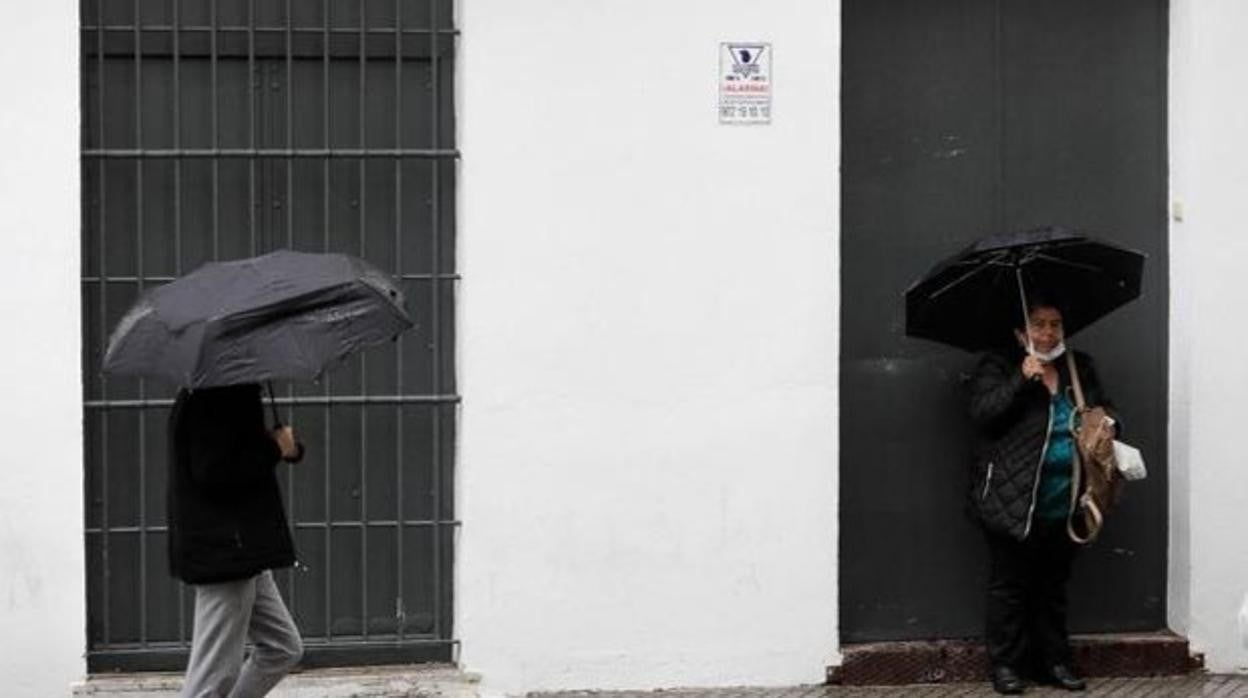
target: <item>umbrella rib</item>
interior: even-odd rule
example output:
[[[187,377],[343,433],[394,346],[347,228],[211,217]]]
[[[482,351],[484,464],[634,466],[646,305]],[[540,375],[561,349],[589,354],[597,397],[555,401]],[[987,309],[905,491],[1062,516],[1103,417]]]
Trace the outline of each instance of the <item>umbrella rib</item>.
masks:
[[[313,291],[290,296],[264,304],[240,309],[232,309],[227,312],[210,318],[210,322],[220,323],[224,334],[230,334],[250,331],[256,327],[281,321],[287,318],[297,316],[319,308],[330,307],[338,304],[338,294],[356,287],[355,281],[347,281],[330,286],[326,286]]]
[[[1077,262],[1048,254],[1038,253],[1032,258],[1037,259],[1041,259],[1069,267],[1082,269],[1087,271],[1100,272],[1104,271],[1103,267]]]
[[[983,271],[988,267],[1000,264],[1000,260],[1003,255],[1002,253],[997,253],[990,259],[977,263],[977,266],[928,295],[928,299],[935,299],[941,295],[975,275]]]

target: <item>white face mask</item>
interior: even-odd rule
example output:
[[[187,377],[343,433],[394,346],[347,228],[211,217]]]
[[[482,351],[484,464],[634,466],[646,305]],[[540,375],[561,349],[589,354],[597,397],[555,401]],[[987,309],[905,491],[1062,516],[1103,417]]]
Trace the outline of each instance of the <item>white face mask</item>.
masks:
[[[1043,352],[1033,348],[1032,352],[1035,357],[1047,362],[1051,362],[1063,355],[1066,350],[1066,347],[1063,341],[1047,352]]]

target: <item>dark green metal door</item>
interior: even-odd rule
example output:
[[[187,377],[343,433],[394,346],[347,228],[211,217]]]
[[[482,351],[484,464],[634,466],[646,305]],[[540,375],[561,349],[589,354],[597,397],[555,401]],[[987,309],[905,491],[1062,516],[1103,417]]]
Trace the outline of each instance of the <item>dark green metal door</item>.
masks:
[[[841,629],[844,642],[974,636],[982,632],[984,565],[982,536],[962,511],[968,484],[968,432],[960,386],[973,358],[955,350],[905,337],[902,292],[936,260],[989,233],[1062,223],[1148,252],[1143,298],[1071,341],[1097,356],[1109,387],[1126,418],[1129,440],[1146,452],[1151,473],[1147,482],[1134,484],[1099,542],[1079,558],[1072,584],[1071,619],[1074,631],[1146,630],[1164,628],[1166,568],[1167,223],[1166,108],[1167,4],[1161,0],[844,0],[842,232],[843,282],[841,385]]]

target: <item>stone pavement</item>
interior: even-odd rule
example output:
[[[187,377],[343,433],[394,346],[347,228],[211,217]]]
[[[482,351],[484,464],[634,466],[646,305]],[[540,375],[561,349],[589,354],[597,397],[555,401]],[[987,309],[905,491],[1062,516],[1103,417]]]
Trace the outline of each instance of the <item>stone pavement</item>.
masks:
[[[422,664],[410,665],[308,670],[289,675],[269,694],[270,698],[392,698],[411,697],[434,698],[477,698],[479,691],[475,678],[447,665]],[[177,698],[182,681],[180,673],[96,674],[72,688],[72,698]]]
[[[874,687],[810,686],[784,688],[731,688],[708,690],[685,689],[661,691],[598,692],[594,691],[531,694],[530,698],[909,698],[952,698],[997,696],[986,681],[981,683],[912,685],[908,686]],[[1048,687],[1029,687],[1023,696],[1112,696],[1118,698],[1163,698],[1176,697],[1248,698],[1248,675],[1225,676],[1217,675],[1193,674],[1180,677],[1094,679],[1089,681],[1089,690],[1083,694],[1071,693]]]
[[[474,698],[484,694],[473,677],[450,667],[410,666],[307,671],[288,677],[271,694],[272,698]],[[675,689],[652,691],[589,691],[534,693],[529,698],[949,698],[989,697],[996,695],[986,681],[981,683],[916,685],[887,687],[799,686],[774,688]],[[1164,698],[1177,697],[1248,698],[1248,675],[1232,676],[1193,674],[1180,677],[1098,679],[1090,680],[1090,690],[1083,694],[1071,694],[1051,688],[1030,687],[1024,696],[1096,696]],[[96,675],[73,689],[74,698],[176,698],[181,676],[173,674]]]

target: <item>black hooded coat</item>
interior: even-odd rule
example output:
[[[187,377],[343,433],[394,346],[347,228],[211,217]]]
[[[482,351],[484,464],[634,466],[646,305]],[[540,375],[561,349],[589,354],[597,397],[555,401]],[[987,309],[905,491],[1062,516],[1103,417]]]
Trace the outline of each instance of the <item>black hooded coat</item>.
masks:
[[[275,470],[282,453],[266,427],[260,385],[251,384],[180,391],[169,418],[168,549],[171,574],[190,584],[208,584],[248,578],[266,570],[291,566],[296,558]]]

